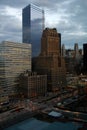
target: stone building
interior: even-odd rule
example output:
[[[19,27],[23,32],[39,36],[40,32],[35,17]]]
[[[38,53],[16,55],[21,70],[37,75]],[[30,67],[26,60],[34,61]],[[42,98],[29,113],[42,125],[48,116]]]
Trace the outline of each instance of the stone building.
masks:
[[[47,92],[47,75],[37,75],[37,73],[35,72],[27,72],[25,73],[20,75],[18,79],[19,79],[18,94],[20,99],[21,98],[23,97],[24,98],[38,98],[40,96],[45,96],[45,95]]]
[[[50,91],[56,92],[60,90],[65,87],[66,83],[66,74],[65,63],[63,57],[61,57],[61,37],[60,33],[57,33],[57,31],[54,27],[53,29],[46,28],[43,32],[41,40],[41,52],[39,56],[34,58],[33,59],[33,70],[38,72],[40,74],[46,74],[47,76],[47,90]]]

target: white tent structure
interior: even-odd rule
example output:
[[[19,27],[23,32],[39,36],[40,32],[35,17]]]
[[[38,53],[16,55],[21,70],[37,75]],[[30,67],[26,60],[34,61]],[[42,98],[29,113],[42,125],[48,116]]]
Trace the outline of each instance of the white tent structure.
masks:
[[[55,117],[61,117],[63,115],[60,113],[55,111],[51,111],[48,115]]]

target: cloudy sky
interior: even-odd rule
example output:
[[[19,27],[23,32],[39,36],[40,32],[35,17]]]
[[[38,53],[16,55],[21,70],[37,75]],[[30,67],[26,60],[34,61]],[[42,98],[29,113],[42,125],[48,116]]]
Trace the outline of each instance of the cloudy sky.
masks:
[[[87,0],[0,0],[0,42],[4,40],[14,41],[18,42],[22,42],[22,9],[26,6],[31,3],[35,4],[41,7],[45,12],[45,27],[53,28],[57,28],[57,30],[62,36],[62,44],[65,44],[65,47],[68,48],[72,48],[74,45],[74,43],[78,43],[79,44],[79,48],[82,48],[83,44],[83,43],[87,43]]]

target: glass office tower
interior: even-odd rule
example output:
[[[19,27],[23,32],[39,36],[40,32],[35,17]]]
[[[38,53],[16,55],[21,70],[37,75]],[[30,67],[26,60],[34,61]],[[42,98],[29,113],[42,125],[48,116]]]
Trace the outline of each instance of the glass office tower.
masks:
[[[44,27],[44,10],[41,9],[35,5],[31,4],[29,5],[22,10],[22,21],[23,37],[23,43],[31,43],[32,45],[32,57],[38,56],[39,52],[40,54],[41,42],[41,38]]]
[[[0,43],[0,92],[1,90],[0,95],[0,100],[2,97],[2,101],[4,96],[4,100],[6,96],[7,97],[10,96],[15,95],[16,90],[15,89],[15,88],[17,84],[17,80],[19,75],[27,70],[31,71],[31,44],[28,44],[18,43],[5,41],[5,42]]]

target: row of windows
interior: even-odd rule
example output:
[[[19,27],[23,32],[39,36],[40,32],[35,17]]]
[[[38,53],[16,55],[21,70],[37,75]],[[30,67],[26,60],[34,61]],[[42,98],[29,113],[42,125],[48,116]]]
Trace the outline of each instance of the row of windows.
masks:
[[[2,94],[2,95],[6,94],[4,95],[8,94],[8,95],[15,92],[14,89],[15,91],[15,85],[17,84],[16,80],[19,75],[23,72],[28,69],[29,70],[31,70],[31,46],[24,44],[26,45],[22,44],[15,44],[15,42],[13,46],[13,43],[4,43],[6,44],[2,43],[4,44],[0,44],[0,70],[1,74],[0,72],[0,88],[2,88],[4,90]]]

